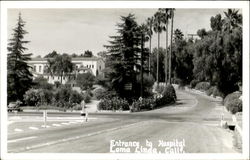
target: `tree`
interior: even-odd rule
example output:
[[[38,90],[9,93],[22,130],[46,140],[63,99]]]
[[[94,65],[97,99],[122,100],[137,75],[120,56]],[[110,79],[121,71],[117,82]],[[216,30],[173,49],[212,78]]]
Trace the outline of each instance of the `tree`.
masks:
[[[44,58],[56,58],[54,57],[58,56],[58,54],[54,49],[52,52],[44,56]]]
[[[67,76],[67,74],[72,72],[74,67],[73,63],[71,61],[71,57],[69,55],[65,54],[61,55],[58,55],[56,56],[52,59],[47,59],[48,63],[48,72],[49,72],[53,75],[51,76],[57,75],[61,77],[61,85],[62,83],[62,79]]]
[[[241,21],[234,17],[242,17],[237,11],[229,9],[227,14],[225,13],[226,17],[222,21],[222,26],[224,26],[224,29],[220,30],[221,26],[220,22],[220,17],[221,16],[217,15],[217,21],[214,17],[210,19],[211,23],[212,31],[207,32],[207,35],[203,37],[203,39],[197,41],[195,45],[194,68],[194,74],[199,80],[203,80],[208,81],[213,85],[215,85],[223,95],[224,97],[228,94],[238,89],[238,83],[242,83],[242,32]],[[228,21],[231,20],[232,22]]]
[[[158,44],[157,46],[158,50],[156,51],[159,51],[160,45],[160,33],[161,33],[163,29],[162,18],[163,18],[162,13],[158,11],[158,13],[157,11],[154,15],[154,28],[153,26],[154,31],[158,34]],[[156,75],[156,81],[158,85],[159,81],[159,53],[157,53],[157,62],[156,66],[157,64]]]
[[[168,29],[169,19],[171,18],[170,15],[170,9],[168,8],[160,8],[159,10],[162,14],[163,18],[162,19],[163,24],[165,24],[165,27],[164,25],[163,29],[166,33],[166,48],[165,63],[165,81],[167,84],[168,78],[168,66],[167,68],[168,60]]]
[[[170,10],[171,24],[171,33],[170,48],[169,63],[169,82],[171,85],[171,69],[172,71],[171,66],[171,62],[172,58],[171,60],[172,53],[172,49],[173,37],[173,30],[174,16],[174,10],[176,9],[173,8],[171,9]]]
[[[214,18],[213,15],[210,19],[210,25],[213,31],[221,31],[222,29],[223,22],[221,16],[221,14],[217,14]]]
[[[207,33],[205,29],[203,28],[204,29],[200,29],[197,31],[197,35],[202,39],[207,35]]]
[[[135,94],[133,87],[135,89],[136,76],[140,68],[140,64],[138,63],[139,59],[140,51],[139,44],[140,46],[140,35],[138,31],[138,27],[137,23],[133,14],[129,14],[128,16],[121,16],[121,21],[123,22],[117,24],[118,29],[118,35],[109,37],[113,40],[109,41],[110,45],[105,45],[108,53],[107,58],[107,66],[106,70],[107,76],[111,84],[111,88],[113,88],[119,96],[126,98],[132,98]],[[127,88],[124,86],[130,86]]]
[[[77,75],[76,82],[77,86],[78,86],[83,90],[91,89],[93,85],[95,80],[95,76],[92,74],[88,72],[89,73],[85,73]]]
[[[152,46],[152,39],[153,31],[154,17],[149,17],[146,22],[147,28],[148,26],[147,33],[148,37],[149,35],[149,54],[153,53],[152,52],[151,50]],[[151,67],[151,63],[150,65],[151,60],[150,59],[150,55],[148,61],[148,67],[149,73],[150,75]]]
[[[24,35],[28,33],[28,32],[24,30],[25,22],[22,20],[20,12],[19,15],[17,25],[13,30],[14,31],[13,36],[14,37],[9,40],[8,47],[8,51],[7,64],[7,84],[8,98],[8,102],[10,101],[23,100],[23,96],[27,90],[31,87],[32,83],[32,76],[33,76],[30,71],[31,67],[25,62],[31,59],[31,57],[30,59],[31,54],[25,54],[24,51],[28,49],[23,45],[28,43],[29,41],[22,40],[24,39]]]
[[[151,57],[152,76],[156,79],[157,75],[157,63],[159,63],[159,72],[158,74],[159,78],[159,82],[164,82],[165,80],[165,67],[164,62],[165,54],[166,52],[164,48],[160,47],[158,51],[158,48],[154,48],[152,52]],[[157,62],[157,56],[155,55],[159,54],[159,59]]]
[[[92,51],[86,50],[83,55],[80,56],[87,57],[92,57],[93,55]]]
[[[224,31],[228,31],[231,32],[232,30],[233,29],[237,27],[241,27],[242,23],[242,16],[243,15],[239,14],[238,13],[239,10],[232,9],[228,9],[228,11],[223,13],[226,15],[224,16],[226,16],[223,21],[223,27]]]
[[[173,70],[174,76],[176,80],[179,80],[180,85],[182,85],[189,84],[193,78],[193,55],[194,49],[193,51],[194,46],[192,41],[185,41],[183,38],[183,34],[180,29],[176,29],[174,32],[174,39],[172,57]]]

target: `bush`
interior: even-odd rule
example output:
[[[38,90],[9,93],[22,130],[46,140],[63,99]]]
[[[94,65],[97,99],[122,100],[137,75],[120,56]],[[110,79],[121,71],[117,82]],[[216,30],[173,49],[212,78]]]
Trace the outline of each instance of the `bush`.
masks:
[[[165,86],[162,84],[156,84],[155,89],[156,92],[161,94],[164,90]]]
[[[242,94],[239,92],[234,92],[232,93],[227,95],[224,100],[223,103],[226,107],[227,106],[235,99],[239,99],[239,98]]]
[[[95,97],[99,100],[105,98],[105,97],[107,93],[107,91],[103,88],[98,88],[94,90],[93,93]]]
[[[234,92],[226,96],[226,98],[224,100],[224,105],[226,106],[227,110],[231,112],[233,114],[237,113],[238,112],[242,112],[242,100],[239,99],[239,98],[242,94],[239,92]]]
[[[50,90],[53,89],[53,85],[48,83],[48,80],[46,78],[40,77],[38,77],[34,79],[33,82],[33,88],[36,89],[46,89]]]
[[[72,89],[70,96],[69,101],[74,104],[80,104],[83,99],[83,98],[82,94],[81,94],[76,91],[73,91]]]
[[[84,94],[83,92],[83,100],[86,102],[84,103],[89,103],[91,99],[91,96],[89,92],[85,92]]]
[[[196,88],[195,87],[197,84],[198,83],[200,82],[197,80],[192,80],[190,83],[190,87],[192,88]]]
[[[52,104],[54,95],[52,91],[47,89],[40,89],[38,92],[40,100],[39,103],[39,105],[47,105]]]
[[[222,96],[221,92],[220,92],[216,86],[211,86],[207,91],[206,89],[206,93],[208,96],[213,95],[213,97],[220,96]]]
[[[77,86],[78,86],[83,90],[91,89],[95,81],[95,77],[92,73],[86,72],[88,73],[79,74],[76,79],[76,82]]]
[[[226,107],[228,110],[229,111],[233,114],[237,113],[238,112],[242,112],[242,100],[238,99],[233,99]]]
[[[52,104],[54,95],[53,96],[53,92],[49,90],[45,89],[31,89],[27,91],[26,92],[24,96],[24,100],[26,104],[30,106],[45,105]]]
[[[29,105],[30,106],[35,106],[39,103],[40,99],[39,100],[38,90],[36,89],[29,89],[29,90],[25,92],[24,96],[24,100],[25,104]]]
[[[210,83],[208,82],[200,82],[196,84],[195,88],[196,90],[205,91],[209,89],[210,87]]]
[[[164,88],[164,89],[162,93],[164,99],[165,98],[169,98],[170,99],[170,103],[173,102],[175,102],[177,98],[175,90],[173,86],[169,84]]]
[[[98,105],[98,109],[101,110],[114,110],[112,111],[119,110],[129,110],[129,104],[127,100],[119,98],[120,97],[114,97],[111,99],[105,99],[107,98],[102,99]]]
[[[143,98],[142,100],[138,100],[133,102],[131,108],[129,109],[133,112],[144,110],[150,110],[155,108],[156,106],[156,102],[154,98]]]

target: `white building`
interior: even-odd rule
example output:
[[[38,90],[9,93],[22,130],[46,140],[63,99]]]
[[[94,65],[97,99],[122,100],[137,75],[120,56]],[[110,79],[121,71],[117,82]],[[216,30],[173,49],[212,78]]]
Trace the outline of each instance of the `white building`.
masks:
[[[68,76],[63,76],[62,83],[63,84],[69,83],[70,81],[75,80],[75,79],[78,74],[89,72],[93,74],[95,76],[100,76],[104,77],[104,73],[102,71],[105,67],[105,65],[103,59],[98,57],[78,57],[76,58],[72,58],[72,63],[74,64],[74,68],[73,72],[67,75]],[[54,84],[56,81],[61,82],[61,77],[57,75],[53,75],[53,76],[46,72],[48,65],[47,58],[32,58],[31,60],[27,62],[32,68],[32,73],[34,77],[35,78],[41,76],[49,80],[48,81],[48,82]]]

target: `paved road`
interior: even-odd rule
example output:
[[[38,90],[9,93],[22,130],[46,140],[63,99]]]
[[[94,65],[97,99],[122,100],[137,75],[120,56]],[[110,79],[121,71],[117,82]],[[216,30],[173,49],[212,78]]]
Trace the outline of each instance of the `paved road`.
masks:
[[[63,153],[67,152],[71,153],[109,153],[110,151],[123,152],[149,152],[166,153],[173,152],[177,153],[183,151],[187,153],[232,153],[236,151],[232,148],[232,133],[219,127],[220,115],[220,108],[216,105],[219,101],[215,99],[201,95],[184,91],[177,91],[178,100],[176,105],[168,106],[156,110],[137,113],[93,113],[89,116],[96,118],[86,123],[76,123],[59,127],[53,127],[45,129],[15,133],[9,133],[8,140],[8,152],[14,152],[45,153],[43,152]],[[80,115],[77,113],[49,113],[49,117],[70,117],[74,118]],[[21,113],[17,116],[29,118],[41,116],[41,113]],[[168,148],[170,142],[182,144],[182,147],[176,147]],[[131,142],[135,142],[133,146],[129,147],[123,146]],[[116,146],[111,146],[116,143],[124,143],[122,147]],[[13,114],[8,115],[11,118]]]

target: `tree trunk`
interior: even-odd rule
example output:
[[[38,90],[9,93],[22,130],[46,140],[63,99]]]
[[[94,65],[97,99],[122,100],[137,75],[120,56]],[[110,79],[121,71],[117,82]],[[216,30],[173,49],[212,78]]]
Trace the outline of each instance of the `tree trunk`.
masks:
[[[141,46],[141,72],[140,70],[141,74],[140,72],[141,76],[141,83],[140,92],[140,96],[143,97],[143,55],[144,41],[144,36],[142,33]]]
[[[152,73],[150,73],[151,71],[151,61],[150,63],[151,59],[150,57],[151,55],[151,43],[152,37],[150,36],[149,49],[149,60],[148,58],[149,64],[148,62],[149,75]]]
[[[168,79],[168,22],[167,20],[166,27],[166,48],[165,63],[165,82],[167,85]]]
[[[157,58],[157,72],[156,81],[158,85],[159,83],[159,55],[160,41],[160,34],[158,31],[158,45]]]
[[[175,11],[172,11],[171,24],[171,37],[170,48],[169,63],[169,84],[171,84],[171,61],[172,51],[172,47],[173,33],[173,25],[174,13],[173,12]]]

